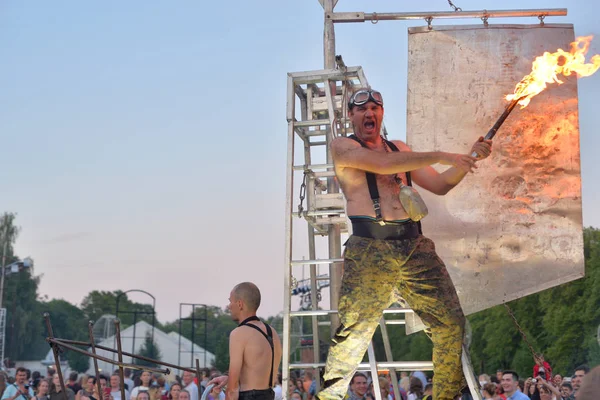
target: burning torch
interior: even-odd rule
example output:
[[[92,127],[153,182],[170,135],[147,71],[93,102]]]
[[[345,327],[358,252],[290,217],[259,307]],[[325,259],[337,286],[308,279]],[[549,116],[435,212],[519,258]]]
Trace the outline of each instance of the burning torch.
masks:
[[[546,52],[534,60],[531,73],[523,78],[516,86],[513,94],[509,94],[504,98],[510,102],[506,107],[504,111],[486,135],[484,140],[491,140],[518,103],[524,108],[529,104],[531,98],[538,94],[545,89],[548,83],[553,83],[562,84],[563,82],[557,78],[558,73],[568,77],[572,72],[576,72],[579,76],[583,77],[591,75],[600,68],[600,55],[594,55],[591,59],[591,63],[585,63],[585,55],[588,51],[592,36],[576,38],[576,41],[571,43],[571,48],[569,52],[559,49],[553,53]],[[470,156],[477,157],[478,153],[474,152]]]

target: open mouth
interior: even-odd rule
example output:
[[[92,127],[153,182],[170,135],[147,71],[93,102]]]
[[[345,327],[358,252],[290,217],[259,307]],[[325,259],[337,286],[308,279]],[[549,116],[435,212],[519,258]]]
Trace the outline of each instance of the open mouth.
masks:
[[[374,129],[375,127],[375,122],[373,121],[366,121],[363,126],[368,130]]]

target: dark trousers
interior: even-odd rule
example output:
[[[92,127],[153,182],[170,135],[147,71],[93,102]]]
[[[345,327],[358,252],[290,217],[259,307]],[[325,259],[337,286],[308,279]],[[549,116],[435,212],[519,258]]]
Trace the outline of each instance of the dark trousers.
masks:
[[[274,400],[275,395],[273,389],[266,389],[262,390],[253,390],[243,391],[239,392],[239,400]]]

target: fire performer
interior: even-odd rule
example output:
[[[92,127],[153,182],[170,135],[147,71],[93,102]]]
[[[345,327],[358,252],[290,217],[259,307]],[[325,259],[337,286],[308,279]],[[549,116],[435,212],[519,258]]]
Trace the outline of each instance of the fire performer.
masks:
[[[410,186],[412,178],[421,187],[438,195],[445,195],[476,167],[476,162],[489,156],[491,152],[491,141],[480,138],[466,154],[439,152],[413,152],[402,140],[387,141],[380,135],[384,112],[382,95],[378,91],[363,88],[354,92],[348,103],[349,115],[356,133],[351,138],[341,137],[332,140],[331,147],[336,175],[347,202],[347,213],[352,223],[353,233],[345,244],[343,277],[339,303],[340,324],[333,338],[326,364],[324,389],[317,395],[320,400],[342,399],[347,391],[350,380],[363,357],[384,310],[402,296],[427,326],[427,332],[433,342],[434,396],[435,400],[452,400],[465,385],[461,359],[465,319],[455,289],[445,266],[435,251],[434,243],[421,234],[419,220],[426,215],[426,207],[416,191]],[[432,168],[433,163],[452,166],[441,174]]]

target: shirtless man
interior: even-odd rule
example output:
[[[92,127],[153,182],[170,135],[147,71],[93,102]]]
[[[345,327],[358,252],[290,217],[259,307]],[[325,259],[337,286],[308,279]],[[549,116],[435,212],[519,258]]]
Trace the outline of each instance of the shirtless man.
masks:
[[[404,142],[397,140],[386,142],[380,135],[384,112],[382,95],[372,89],[359,89],[351,97],[348,105],[349,115],[354,127],[355,138],[339,137],[332,141],[331,148],[337,178],[347,201],[347,213],[352,223],[353,234],[347,242],[344,254],[344,271],[339,303],[340,324],[329,351],[324,378],[324,389],[316,396],[321,400],[342,399],[357,366],[362,359],[383,312],[401,296],[422,319],[433,342],[434,386],[434,400],[452,400],[465,384],[460,360],[465,320],[455,289],[444,265],[436,254],[433,242],[422,235],[418,224],[411,220],[399,197],[401,184],[409,184],[406,172],[410,171],[411,179],[421,187],[438,195],[445,195],[476,167],[476,161],[487,157],[491,152],[491,142],[479,138],[467,155],[442,152],[412,152]],[[368,185],[366,172],[372,173],[380,196],[374,196]],[[441,174],[432,168],[433,164],[449,165],[448,169]],[[479,154],[478,158],[470,156],[473,151]]]
[[[217,377],[210,381],[208,385],[215,384],[220,388],[227,383],[226,400],[274,400],[274,392],[272,388],[277,383],[277,375],[282,353],[281,343],[278,334],[269,326],[256,317],[256,313],[261,301],[261,295],[259,290],[253,283],[245,282],[235,286],[230,294],[228,307],[233,320],[239,323],[238,327],[230,333],[230,362],[228,376]]]

